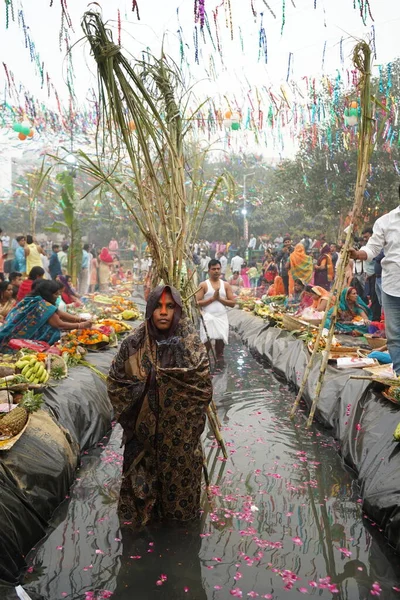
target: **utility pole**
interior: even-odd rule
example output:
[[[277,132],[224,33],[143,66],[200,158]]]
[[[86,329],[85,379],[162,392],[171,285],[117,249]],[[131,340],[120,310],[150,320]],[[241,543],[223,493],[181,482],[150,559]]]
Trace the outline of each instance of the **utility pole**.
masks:
[[[249,237],[248,225],[247,212],[246,202],[247,198],[246,179],[251,176],[255,174],[255,172],[250,172],[252,173],[244,174],[243,177],[243,207],[241,212],[242,212],[244,219],[244,238],[247,247],[247,245]]]

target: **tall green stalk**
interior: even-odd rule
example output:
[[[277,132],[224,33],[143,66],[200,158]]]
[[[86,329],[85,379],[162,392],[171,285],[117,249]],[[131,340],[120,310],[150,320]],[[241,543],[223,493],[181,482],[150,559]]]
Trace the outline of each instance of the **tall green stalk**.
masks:
[[[208,209],[218,188],[229,180],[223,176],[217,179],[209,196],[205,197],[199,187],[196,202],[201,198],[201,207],[195,207],[196,219],[189,219],[189,214],[193,215],[186,192],[187,180],[187,169],[185,153],[185,136],[190,130],[190,118],[185,117],[185,126],[183,115],[188,103],[188,94],[184,88],[179,69],[163,52],[160,59],[148,55],[145,60],[126,58],[120,47],[113,42],[112,35],[97,12],[89,11],[83,15],[82,26],[97,65],[103,145],[96,160],[78,152],[79,166],[82,171],[89,173],[100,182],[107,183],[126,206],[151,250],[156,278],[181,289],[182,283],[183,263],[189,254],[189,246],[195,235],[198,223]]]
[[[72,278],[73,284],[76,285],[82,261],[82,236],[78,217],[76,213],[75,199],[74,180],[73,175],[67,171],[57,174],[57,180],[62,184],[60,205],[63,211],[64,223],[68,229],[70,238],[70,243],[68,257],[68,273]]]

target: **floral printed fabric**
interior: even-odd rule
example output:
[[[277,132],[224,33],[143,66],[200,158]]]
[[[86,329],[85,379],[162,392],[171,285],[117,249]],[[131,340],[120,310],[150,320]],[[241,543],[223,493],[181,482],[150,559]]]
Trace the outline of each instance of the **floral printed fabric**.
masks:
[[[60,331],[47,323],[48,319],[57,311],[57,307],[47,302],[40,296],[27,296],[11,310],[6,319],[3,326],[0,330],[0,350],[4,352],[10,339],[29,339],[41,341],[45,341],[52,344],[59,340],[60,336]]]
[[[212,387],[207,353],[194,328],[187,318],[182,317],[173,336],[159,345],[149,336],[147,324],[142,324],[133,334],[124,340],[118,353],[112,364],[108,379],[108,391],[116,416],[123,428],[125,445],[123,475],[119,507],[120,519],[133,525],[143,525],[153,518],[186,521],[197,517],[199,512],[203,455],[200,438],[205,426],[206,409],[212,397]]]

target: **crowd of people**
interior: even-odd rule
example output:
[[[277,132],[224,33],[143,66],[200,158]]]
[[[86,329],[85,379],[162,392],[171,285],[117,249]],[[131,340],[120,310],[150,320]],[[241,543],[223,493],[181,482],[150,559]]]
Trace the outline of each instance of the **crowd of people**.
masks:
[[[71,248],[67,242],[39,244],[31,235],[19,235],[11,240],[9,235],[2,235],[0,243],[0,351],[6,352],[10,338],[33,339],[51,344],[59,339],[62,331],[78,328],[91,328],[90,322],[70,314],[67,310],[68,305],[80,306],[84,297],[96,291],[104,292],[121,282],[133,280],[132,270],[124,270],[117,253],[118,243],[113,238],[107,246],[98,251],[88,244],[83,244],[78,270],[77,288],[73,286],[72,278],[69,273]]]

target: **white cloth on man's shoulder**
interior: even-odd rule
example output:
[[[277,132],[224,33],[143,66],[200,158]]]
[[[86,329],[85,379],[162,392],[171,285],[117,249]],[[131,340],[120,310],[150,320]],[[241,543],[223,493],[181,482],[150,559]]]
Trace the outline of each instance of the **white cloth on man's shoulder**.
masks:
[[[225,344],[228,344],[229,332],[229,322],[226,307],[218,301],[216,301],[202,308],[202,313],[207,333],[205,331],[203,323],[200,324],[200,337],[202,342],[205,343],[209,340],[223,340]],[[215,291],[211,284],[210,280],[206,280],[207,290],[204,296],[205,301],[209,299],[214,295]],[[226,293],[224,281],[220,279],[220,297],[226,299]]]

